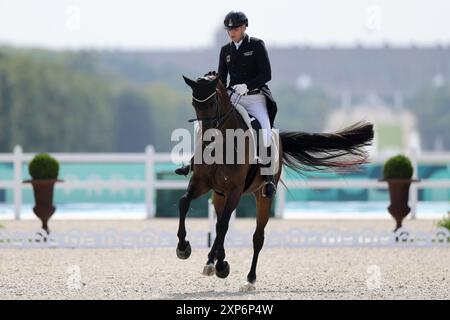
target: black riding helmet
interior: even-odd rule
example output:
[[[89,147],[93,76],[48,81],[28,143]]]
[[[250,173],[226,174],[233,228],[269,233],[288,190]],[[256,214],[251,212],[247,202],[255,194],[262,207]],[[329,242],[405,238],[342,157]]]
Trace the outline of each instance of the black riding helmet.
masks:
[[[243,25],[248,26],[248,20],[245,14],[242,12],[231,11],[225,16],[224,23],[225,29],[230,29],[238,27]]]

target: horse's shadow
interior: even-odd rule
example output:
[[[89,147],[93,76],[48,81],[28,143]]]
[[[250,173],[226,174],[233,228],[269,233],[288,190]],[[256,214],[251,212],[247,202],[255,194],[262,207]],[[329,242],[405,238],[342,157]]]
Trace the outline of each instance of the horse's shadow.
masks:
[[[270,293],[276,295],[287,293],[294,293],[298,294],[302,293],[307,294],[317,293],[326,294],[324,293],[331,294],[347,293],[351,290],[309,290],[305,289],[291,290],[271,290],[257,289],[256,291],[244,292],[217,291],[212,290],[195,292],[185,293],[178,293],[170,295],[169,296],[170,299],[175,299],[179,300],[197,298],[228,298],[232,297],[238,299],[239,297],[243,299],[247,299],[253,297],[258,298],[262,298],[258,295]]]

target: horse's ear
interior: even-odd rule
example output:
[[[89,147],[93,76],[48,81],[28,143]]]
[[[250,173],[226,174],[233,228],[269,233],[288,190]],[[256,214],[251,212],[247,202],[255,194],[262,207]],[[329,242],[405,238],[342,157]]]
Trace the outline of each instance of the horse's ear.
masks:
[[[184,78],[185,83],[193,89],[198,85],[196,81],[195,83],[195,81],[188,78],[183,75],[183,80]]]
[[[213,81],[214,86],[217,86],[219,78],[218,75]]]

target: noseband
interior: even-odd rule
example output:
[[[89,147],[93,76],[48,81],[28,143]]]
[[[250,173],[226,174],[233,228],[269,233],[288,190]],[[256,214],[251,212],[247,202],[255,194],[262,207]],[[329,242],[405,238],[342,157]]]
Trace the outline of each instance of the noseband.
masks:
[[[211,99],[211,98],[215,97],[215,116],[213,117],[201,118],[197,118],[188,120],[188,122],[201,121],[203,122],[201,123],[213,123],[214,128],[219,128],[220,124],[224,122],[228,117],[228,116],[236,109],[232,106],[228,112],[221,116],[219,113],[219,101],[217,93],[217,88],[213,93],[206,98],[204,99],[199,99],[192,96],[193,100],[199,103],[204,103]],[[200,110],[207,110],[207,106],[206,108],[197,108]],[[193,106],[196,108],[198,107]]]

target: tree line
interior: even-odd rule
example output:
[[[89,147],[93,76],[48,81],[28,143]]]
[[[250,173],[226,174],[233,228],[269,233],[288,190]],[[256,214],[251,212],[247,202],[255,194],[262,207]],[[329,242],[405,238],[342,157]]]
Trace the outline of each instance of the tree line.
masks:
[[[26,152],[143,152],[146,145],[153,144],[157,151],[169,151],[173,144],[170,140],[171,132],[176,128],[193,129],[187,120],[194,117],[189,91],[181,79],[181,70],[161,70],[152,66],[135,63],[110,55],[105,58],[94,52],[78,52],[0,47],[0,152],[11,152],[15,144],[21,144]],[[319,89],[299,90],[293,86],[273,89],[279,108],[276,123],[278,128],[311,131],[323,130],[325,115],[338,105],[337,101]],[[438,88],[426,88],[410,99],[408,103],[419,118],[419,127],[425,148],[432,149],[438,137],[445,149],[450,149],[450,134],[448,128],[450,121],[450,87],[443,86]]]

